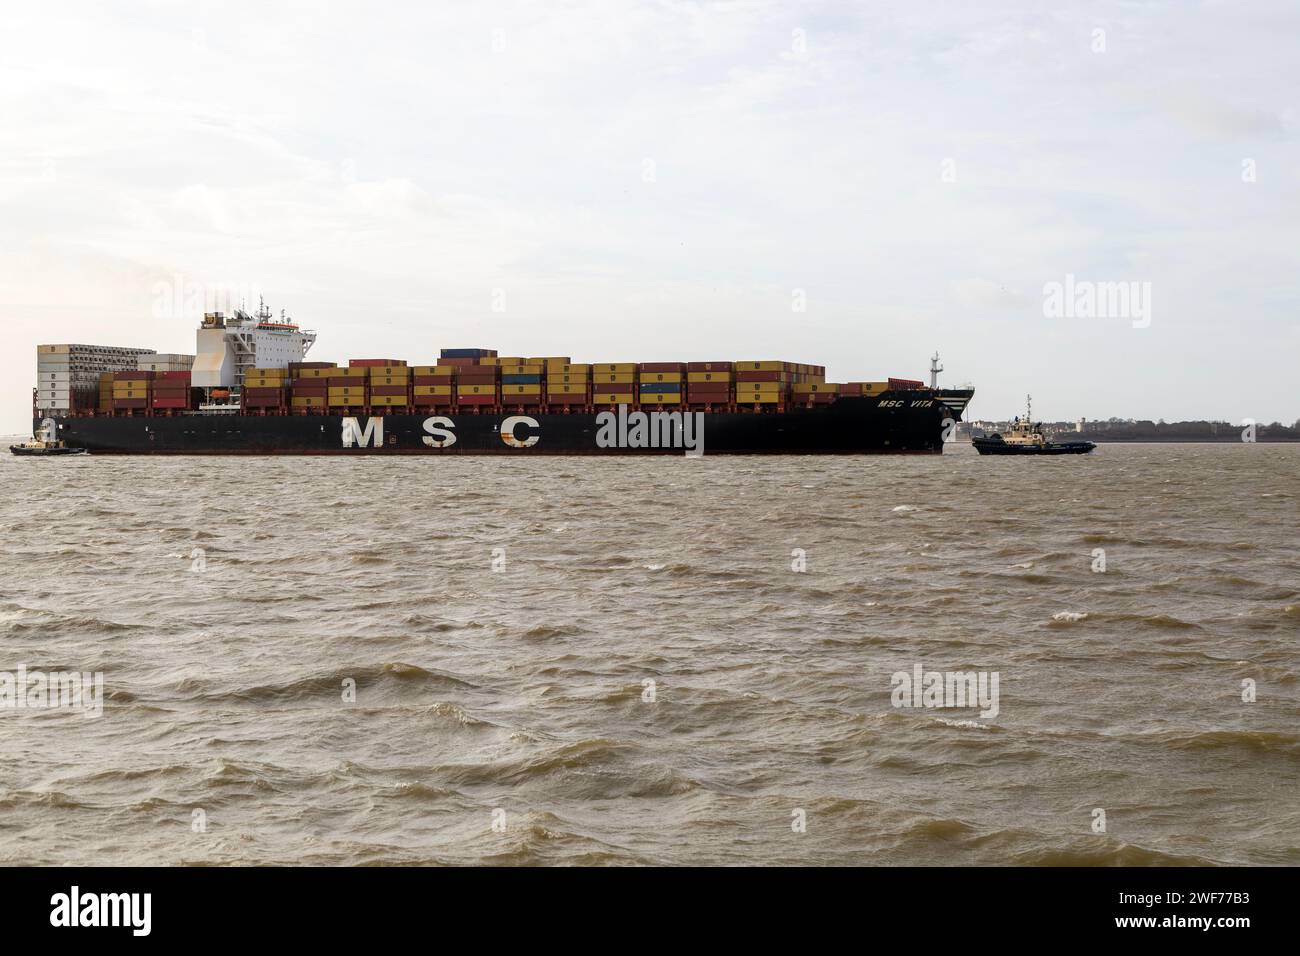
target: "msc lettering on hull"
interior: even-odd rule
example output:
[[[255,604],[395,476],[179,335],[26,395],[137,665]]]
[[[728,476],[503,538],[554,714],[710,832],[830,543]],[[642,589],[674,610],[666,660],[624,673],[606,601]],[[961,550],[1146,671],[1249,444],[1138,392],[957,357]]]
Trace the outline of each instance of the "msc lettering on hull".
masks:
[[[342,443],[344,448],[361,447],[382,447],[384,442],[384,423],[382,417],[371,417],[363,430],[356,418],[343,418],[342,423]]]
[[[683,449],[689,458],[704,455],[705,414],[701,413],[659,412],[629,412],[621,406],[618,414],[606,411],[595,416],[596,431],[595,446],[601,449]],[[505,447],[522,450],[538,446],[543,439],[541,422],[528,415],[512,415],[502,419],[499,425],[491,425]],[[385,446],[385,418],[371,417],[363,421],[356,418],[342,418],[342,448],[382,450]],[[420,440],[424,447],[432,449],[447,449],[457,444],[459,437],[455,420],[445,416],[433,416],[423,420]],[[386,439],[394,447],[405,438],[399,424]],[[470,443],[477,446],[478,428],[470,431]],[[490,423],[480,418],[476,422],[486,427]]]
[[[382,448],[384,444],[384,418],[371,416],[363,427],[356,418],[343,418],[342,423],[342,444],[344,448]],[[502,421],[499,430],[501,440],[507,446],[520,449],[531,448],[541,441],[539,421],[529,416],[509,416]],[[455,422],[446,416],[432,416],[423,422],[422,444],[428,448],[444,449],[456,444]]]

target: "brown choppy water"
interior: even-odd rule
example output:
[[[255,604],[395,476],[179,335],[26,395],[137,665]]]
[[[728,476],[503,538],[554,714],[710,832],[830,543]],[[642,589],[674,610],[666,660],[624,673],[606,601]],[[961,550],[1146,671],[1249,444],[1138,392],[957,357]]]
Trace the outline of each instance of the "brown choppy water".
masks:
[[[980,458],[964,446],[942,457],[625,459],[104,458],[0,461],[4,593],[0,605],[0,670],[74,668],[106,674],[104,714],[0,710],[0,862],[12,864],[465,864],[917,864],[1300,863],[1300,445],[1104,445],[1091,457],[1032,461]],[[891,707],[891,674],[920,663],[927,669],[998,671],[1000,713]],[[807,573],[791,571],[793,549],[806,551]],[[1094,808],[1105,809],[1107,833],[1092,832]],[[193,548],[204,549],[207,570],[191,572]],[[1242,702],[1244,679],[1256,681],[1258,700]],[[791,829],[795,809],[806,812],[806,833]],[[1097,548],[1106,550],[1106,572],[1092,572]]]

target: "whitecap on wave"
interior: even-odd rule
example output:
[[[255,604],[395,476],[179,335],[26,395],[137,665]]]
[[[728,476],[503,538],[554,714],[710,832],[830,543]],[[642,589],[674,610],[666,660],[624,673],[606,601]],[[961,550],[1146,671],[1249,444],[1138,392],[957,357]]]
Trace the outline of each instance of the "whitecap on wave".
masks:
[[[1053,620],[1058,622],[1075,623],[1087,619],[1088,614],[1084,612],[1061,611],[1053,615]]]

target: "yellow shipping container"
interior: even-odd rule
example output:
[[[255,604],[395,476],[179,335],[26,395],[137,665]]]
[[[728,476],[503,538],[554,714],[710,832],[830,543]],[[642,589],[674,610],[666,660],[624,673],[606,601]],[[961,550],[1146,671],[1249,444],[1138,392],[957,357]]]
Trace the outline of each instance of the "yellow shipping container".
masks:
[[[275,377],[283,378],[287,377],[288,372],[287,368],[268,368],[256,367],[246,371],[246,376]]]
[[[442,365],[435,365],[433,366],[418,366],[414,367],[413,374],[417,376],[447,375],[455,374],[456,366]]]
[[[792,371],[792,363],[788,363],[780,361],[745,361],[741,362],[736,362],[736,371]]]
[[[373,407],[403,407],[408,405],[408,400],[405,396],[387,395],[372,396],[369,404]]]
[[[496,384],[474,384],[472,385],[459,385],[456,392],[459,396],[482,395],[496,395]]]
[[[327,393],[331,398],[336,397],[348,397],[356,399],[363,399],[367,391],[365,387],[345,386],[340,387],[329,387]]]
[[[292,407],[302,407],[315,408],[326,407],[326,399],[317,397],[308,397],[304,398],[292,398]]]
[[[501,375],[542,375],[545,370],[545,366],[537,364],[519,364],[521,365],[501,366]]]
[[[604,374],[614,373],[615,374],[634,373],[636,370],[636,363],[599,363],[592,366],[592,371]]]
[[[374,378],[369,380],[369,385],[373,387],[378,386],[391,386],[404,387],[410,384],[410,378],[390,377],[385,376],[381,378]]]
[[[369,368],[363,367],[348,367],[331,370],[331,375],[328,377],[343,377],[364,379],[368,377]]]
[[[639,397],[641,405],[652,404],[662,404],[677,405],[682,403],[682,396],[680,392],[662,393],[650,393],[642,392]]]
[[[598,391],[593,394],[592,399],[593,404],[631,404],[633,397],[632,393],[602,393]]]
[[[500,360],[496,357],[480,357],[476,363],[480,366],[497,366]],[[429,373],[432,374],[443,374],[441,373]]]
[[[805,394],[823,392],[837,393],[840,386],[837,384],[830,384],[823,382],[807,382],[803,383],[796,383],[793,387],[795,394]]]
[[[732,372],[726,371],[719,372],[687,372],[687,379],[688,383],[703,383],[707,382],[722,383],[731,383],[734,377]]]
[[[546,368],[548,375],[561,374],[579,374],[590,375],[593,367],[589,364],[568,364],[548,361]]]
[[[587,386],[583,384],[560,384],[548,386],[548,394],[556,396],[564,396],[585,395],[587,391]]]
[[[736,400],[736,404],[778,404],[784,400],[784,396],[768,393],[746,393],[737,395]]]
[[[682,372],[648,372],[642,371],[640,374],[640,383],[664,382],[671,383],[680,383],[682,380]]]
[[[498,357],[493,363],[501,366],[527,364],[528,360],[523,357]]]
[[[571,357],[552,356],[550,357],[531,358],[527,360],[529,364],[536,364],[549,365],[553,364],[564,365],[571,363],[572,361]]]
[[[361,398],[356,396],[350,397],[342,397],[330,396],[327,401],[328,407],[350,407],[354,408],[359,407],[365,404]]]
[[[502,396],[526,396],[540,397],[542,389],[540,384],[506,384],[502,385]]]
[[[589,373],[584,373],[580,374],[551,374],[547,376],[548,384],[553,386],[557,384],[584,384],[591,381],[591,377]]]
[[[452,385],[415,385],[413,394],[417,397],[450,397],[452,393]]]
[[[368,377],[373,380],[379,378],[395,378],[404,380],[410,376],[410,371],[409,367],[387,366],[385,367],[373,367],[369,369]]]
[[[635,382],[636,378],[634,371],[627,371],[629,372],[598,373],[593,376],[593,380],[598,384],[631,384]]]
[[[331,377],[340,373],[336,366],[329,368],[311,368],[298,370],[295,374],[296,378],[303,379],[322,379]]]
[[[788,386],[780,382],[738,382],[735,387],[737,392],[746,391],[783,392],[788,390]]]
[[[862,395],[878,395],[888,390],[888,382],[857,382],[848,384],[862,385]]]

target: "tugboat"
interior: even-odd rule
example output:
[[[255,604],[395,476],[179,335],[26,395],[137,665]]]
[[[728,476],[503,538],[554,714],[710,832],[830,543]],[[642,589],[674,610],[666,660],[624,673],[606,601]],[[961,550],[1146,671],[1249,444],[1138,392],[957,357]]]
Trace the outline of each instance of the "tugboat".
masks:
[[[52,420],[46,419],[33,439],[21,444],[9,446],[12,454],[19,456],[70,456],[86,454],[87,449],[80,447],[68,447],[64,441],[55,438],[56,426]]]
[[[1033,425],[1031,417],[1031,396],[1027,396],[1027,412],[1024,418],[1016,418],[1009,435],[996,434],[971,440],[980,455],[1044,455],[1085,454],[1095,450],[1096,444],[1090,441],[1078,441],[1056,442],[1048,441],[1041,429],[1041,423]]]

